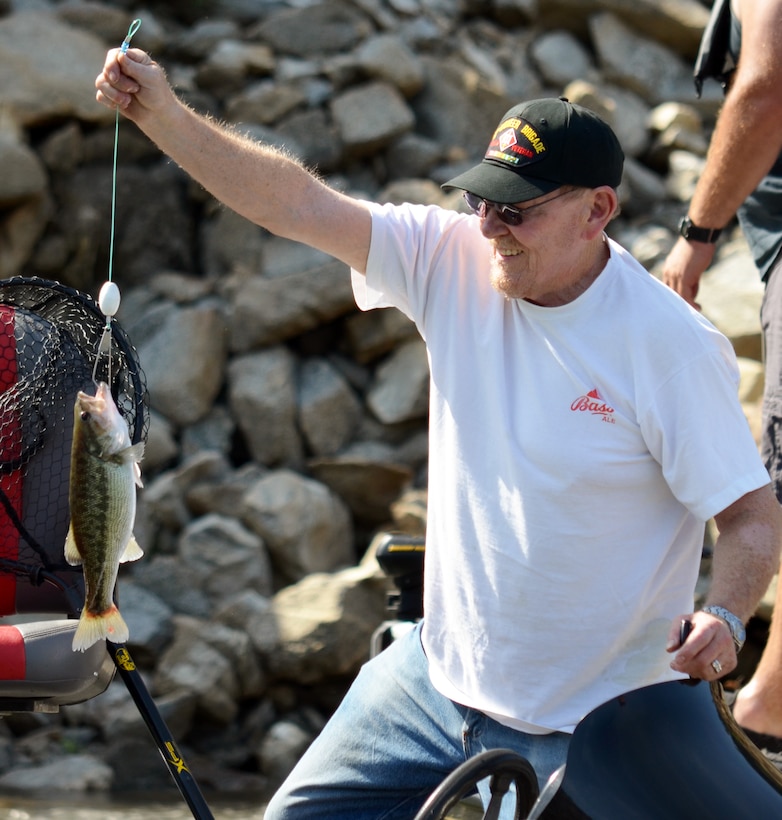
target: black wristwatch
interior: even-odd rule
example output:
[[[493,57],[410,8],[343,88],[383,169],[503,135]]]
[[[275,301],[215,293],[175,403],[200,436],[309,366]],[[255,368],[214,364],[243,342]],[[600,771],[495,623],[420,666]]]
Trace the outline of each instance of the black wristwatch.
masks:
[[[715,243],[723,231],[721,228],[705,228],[694,225],[690,217],[686,216],[681,219],[679,226],[679,233],[687,240],[710,244]]]

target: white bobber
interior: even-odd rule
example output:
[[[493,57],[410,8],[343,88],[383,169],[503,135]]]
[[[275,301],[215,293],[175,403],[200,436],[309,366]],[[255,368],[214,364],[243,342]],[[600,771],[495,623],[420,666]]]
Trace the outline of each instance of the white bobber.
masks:
[[[105,316],[112,317],[116,314],[119,308],[121,297],[119,287],[112,281],[106,281],[101,288],[99,295],[98,304],[100,309]]]

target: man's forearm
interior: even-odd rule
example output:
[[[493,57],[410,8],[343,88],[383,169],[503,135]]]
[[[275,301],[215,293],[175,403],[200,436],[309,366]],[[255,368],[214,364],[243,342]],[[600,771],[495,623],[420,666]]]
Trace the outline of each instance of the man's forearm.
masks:
[[[714,132],[704,168],[691,201],[689,214],[695,224],[710,227],[722,227],[729,222],[739,207],[769,171],[782,150],[782,108],[778,99],[770,100],[765,95],[741,96],[735,88],[729,93]],[[780,96],[777,89],[774,97]]]
[[[296,204],[306,200],[308,190],[315,181],[299,162],[278,149],[252,141],[230,127],[198,113],[178,100],[168,106],[163,116],[144,119],[136,123],[156,145],[217,199],[241,215],[278,235],[283,235],[296,225]]]
[[[745,622],[752,616],[779,565],[782,536],[782,511],[771,489],[767,486],[746,496],[736,503],[740,508],[735,510],[736,504],[715,518],[720,532],[715,546],[710,589],[707,598],[707,604],[725,607]]]

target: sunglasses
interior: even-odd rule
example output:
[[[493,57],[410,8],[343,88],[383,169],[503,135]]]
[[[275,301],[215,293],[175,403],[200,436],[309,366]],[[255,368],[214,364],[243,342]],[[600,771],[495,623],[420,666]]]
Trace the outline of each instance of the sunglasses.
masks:
[[[499,220],[508,226],[517,226],[522,224],[525,213],[546,204],[567,194],[572,193],[574,189],[568,189],[549,199],[523,209],[515,206],[495,202],[480,197],[466,190],[463,195],[468,207],[481,218],[486,218],[490,208],[495,211]]]

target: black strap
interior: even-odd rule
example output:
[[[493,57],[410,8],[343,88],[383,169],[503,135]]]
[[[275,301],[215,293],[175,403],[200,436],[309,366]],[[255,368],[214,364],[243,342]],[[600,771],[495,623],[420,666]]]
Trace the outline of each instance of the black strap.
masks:
[[[704,80],[712,78],[718,81],[725,90],[730,76],[735,69],[736,65],[729,48],[731,24],[730,0],[715,0],[709,20],[704,30],[701,41],[693,72],[696,94],[700,99]]]

